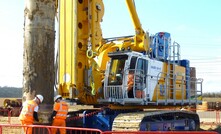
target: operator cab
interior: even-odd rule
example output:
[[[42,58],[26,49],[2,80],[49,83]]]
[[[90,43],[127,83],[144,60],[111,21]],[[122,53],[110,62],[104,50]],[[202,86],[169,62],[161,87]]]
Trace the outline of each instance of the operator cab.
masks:
[[[131,51],[119,51],[117,52],[109,53],[110,60],[107,64],[103,86],[104,98],[98,100],[98,102],[103,104],[105,103],[110,104],[110,103],[126,105],[174,105],[178,103],[182,105],[196,104],[200,104],[201,100],[197,98],[202,94],[202,81],[195,78],[188,82],[195,86],[188,89],[188,84],[186,78],[189,78],[191,76],[186,75],[185,67],[179,65],[174,62],[164,62],[160,60],[151,59],[146,55],[142,53]],[[194,97],[194,99],[190,98]]]
[[[109,53],[109,57],[111,58],[110,62],[107,64],[107,68],[105,73],[104,88],[104,99],[100,99],[99,102],[103,103],[105,102],[110,103],[131,104],[138,104],[140,105],[144,103],[146,99],[145,95],[146,79],[147,70],[148,60],[145,60],[146,56],[141,53],[131,51],[125,52],[117,52]]]

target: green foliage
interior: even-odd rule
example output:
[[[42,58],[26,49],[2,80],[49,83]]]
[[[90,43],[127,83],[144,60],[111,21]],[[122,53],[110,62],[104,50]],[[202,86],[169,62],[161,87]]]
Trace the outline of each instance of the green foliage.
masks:
[[[209,92],[207,93],[203,93],[203,97],[216,98],[220,98],[221,96],[221,92],[210,92],[212,93]]]
[[[21,98],[22,96],[22,88],[10,87],[0,87],[0,98]]]

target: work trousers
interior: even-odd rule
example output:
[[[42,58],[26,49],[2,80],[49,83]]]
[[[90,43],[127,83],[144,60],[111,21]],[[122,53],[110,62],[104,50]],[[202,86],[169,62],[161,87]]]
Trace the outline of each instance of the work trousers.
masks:
[[[54,119],[52,125],[53,126],[66,127],[66,124],[65,119]],[[64,128],[59,128],[60,134],[66,134],[66,129]],[[51,133],[52,134],[56,134],[57,130],[57,128],[52,128]]]
[[[27,134],[32,134],[32,127],[23,127],[24,133]],[[28,121],[30,122],[28,122],[24,120],[21,120],[22,127],[24,125],[33,125],[33,122]]]

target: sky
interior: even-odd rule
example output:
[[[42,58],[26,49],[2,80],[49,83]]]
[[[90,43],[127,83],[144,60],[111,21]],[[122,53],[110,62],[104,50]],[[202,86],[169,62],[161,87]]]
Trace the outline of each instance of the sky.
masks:
[[[196,67],[196,74],[198,78],[203,78],[203,92],[221,92],[221,56],[219,55],[221,52],[221,19],[220,15],[221,9],[221,1],[219,0],[163,0],[135,0],[136,9],[143,29],[151,35],[160,32],[168,32],[171,34],[172,42],[175,41],[179,43],[181,47],[181,59],[186,59],[190,60],[190,66]],[[0,18],[1,16],[0,25],[0,63],[1,61],[0,70],[0,86],[22,87],[23,54],[23,44],[24,40],[23,36],[24,20],[24,0],[0,0]],[[102,24],[101,24],[104,37],[112,37],[134,35],[134,28],[128,11],[124,0],[104,0],[105,11]]]

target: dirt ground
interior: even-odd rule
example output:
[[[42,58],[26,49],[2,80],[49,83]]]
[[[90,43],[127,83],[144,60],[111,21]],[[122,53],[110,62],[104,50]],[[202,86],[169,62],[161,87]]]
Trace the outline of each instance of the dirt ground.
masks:
[[[220,134],[221,134],[221,125],[207,125],[201,124],[200,128],[202,132],[203,131],[214,131],[219,133]]]

